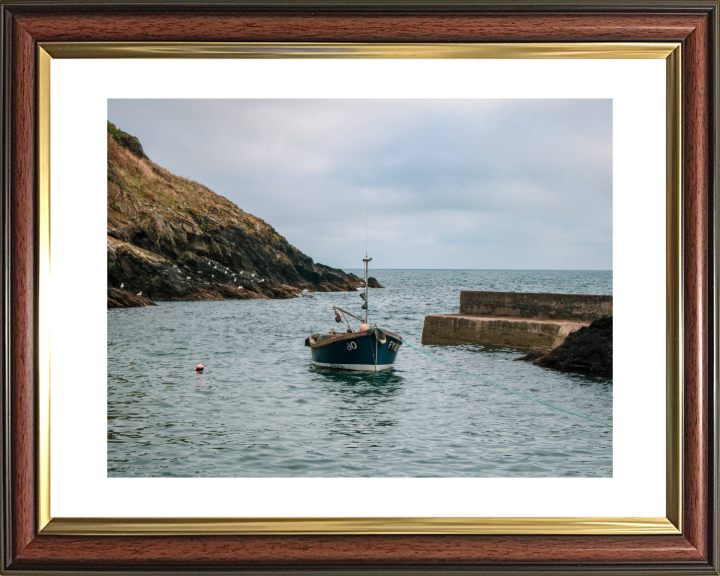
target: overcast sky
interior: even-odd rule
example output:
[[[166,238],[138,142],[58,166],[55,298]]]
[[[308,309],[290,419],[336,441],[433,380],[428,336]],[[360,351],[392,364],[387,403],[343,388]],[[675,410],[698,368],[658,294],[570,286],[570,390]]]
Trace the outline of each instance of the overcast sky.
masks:
[[[139,138],[147,155],[161,167],[201,183],[269,223],[292,244],[319,263],[341,268],[360,268],[365,250],[365,207],[368,211],[368,251],[374,268],[551,269],[612,269],[612,100],[144,100],[108,100],[108,117],[117,127]]]

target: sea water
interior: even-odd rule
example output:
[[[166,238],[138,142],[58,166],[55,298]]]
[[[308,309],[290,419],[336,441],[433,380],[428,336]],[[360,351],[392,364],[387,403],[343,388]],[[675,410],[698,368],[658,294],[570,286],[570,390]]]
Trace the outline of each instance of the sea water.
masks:
[[[336,325],[331,305],[362,315],[358,293],[314,293],[311,299],[160,303],[155,307],[108,310],[108,384],[107,457],[109,477],[612,477],[612,429],[553,409],[499,389],[436,362],[404,345],[391,372],[359,373],[314,368],[304,340],[311,332],[326,332]],[[370,289],[370,319],[419,347],[425,314],[458,312],[460,289],[589,294],[612,294],[612,271],[376,270],[371,271],[385,289]],[[524,350],[476,345],[422,347],[424,351],[503,386],[605,423],[612,423],[612,380],[595,375],[563,372],[514,361]],[[194,372],[198,362],[206,366],[203,374]]]

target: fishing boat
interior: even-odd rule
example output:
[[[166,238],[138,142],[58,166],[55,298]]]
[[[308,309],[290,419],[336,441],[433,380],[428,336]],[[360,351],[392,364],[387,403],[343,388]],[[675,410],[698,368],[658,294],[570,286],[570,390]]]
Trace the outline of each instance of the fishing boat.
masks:
[[[339,333],[334,329],[328,334],[313,334],[305,339],[305,345],[310,347],[313,363],[318,367],[344,370],[377,372],[391,369],[393,365],[402,342],[402,338],[396,334],[368,324],[368,264],[372,259],[366,255],[363,260],[365,267],[365,289],[359,294],[363,301],[364,319],[354,315],[336,306],[331,307],[335,314],[335,322],[343,324],[346,329],[345,333]],[[353,327],[348,317],[361,322],[357,332]]]

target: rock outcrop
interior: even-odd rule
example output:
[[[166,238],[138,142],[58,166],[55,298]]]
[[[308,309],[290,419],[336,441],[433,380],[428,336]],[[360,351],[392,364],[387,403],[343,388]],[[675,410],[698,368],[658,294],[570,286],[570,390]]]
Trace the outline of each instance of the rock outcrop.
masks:
[[[369,289],[370,288],[385,288],[373,277],[368,277],[367,284]]]
[[[589,325],[569,334],[562,344],[551,350],[543,349],[532,350],[526,355],[517,359],[530,361],[539,366],[571,371],[591,372],[609,377],[613,376],[613,321],[612,317],[595,320]]]
[[[548,354],[553,348],[541,347],[539,348],[535,348],[531,350],[526,354],[521,357],[513,359],[516,361],[523,361],[534,362],[542,358]]]
[[[245,212],[228,200],[196,182],[175,175],[155,164],[146,156],[139,140],[108,123],[107,211],[108,307],[141,306],[156,300],[201,300],[293,298],[303,291],[353,291],[365,283],[357,276],[316,263],[293,246],[271,226],[259,218]]]
[[[134,294],[129,290],[111,287],[108,287],[108,291],[107,308],[123,308],[132,307],[155,306],[156,304],[146,296],[141,293]]]

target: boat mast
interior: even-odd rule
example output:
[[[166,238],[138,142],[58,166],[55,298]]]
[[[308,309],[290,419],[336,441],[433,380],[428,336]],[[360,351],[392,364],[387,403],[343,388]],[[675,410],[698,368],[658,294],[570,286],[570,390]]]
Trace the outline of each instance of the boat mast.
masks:
[[[366,210],[366,253],[365,257],[363,261],[365,265],[365,301],[364,305],[365,311],[365,324],[369,323],[368,322],[368,264],[372,259],[367,257],[367,207]]]
[[[365,306],[364,304],[365,312],[365,324],[369,323],[368,322],[368,264],[373,258],[368,258],[366,253],[366,257],[362,260],[365,264]]]

